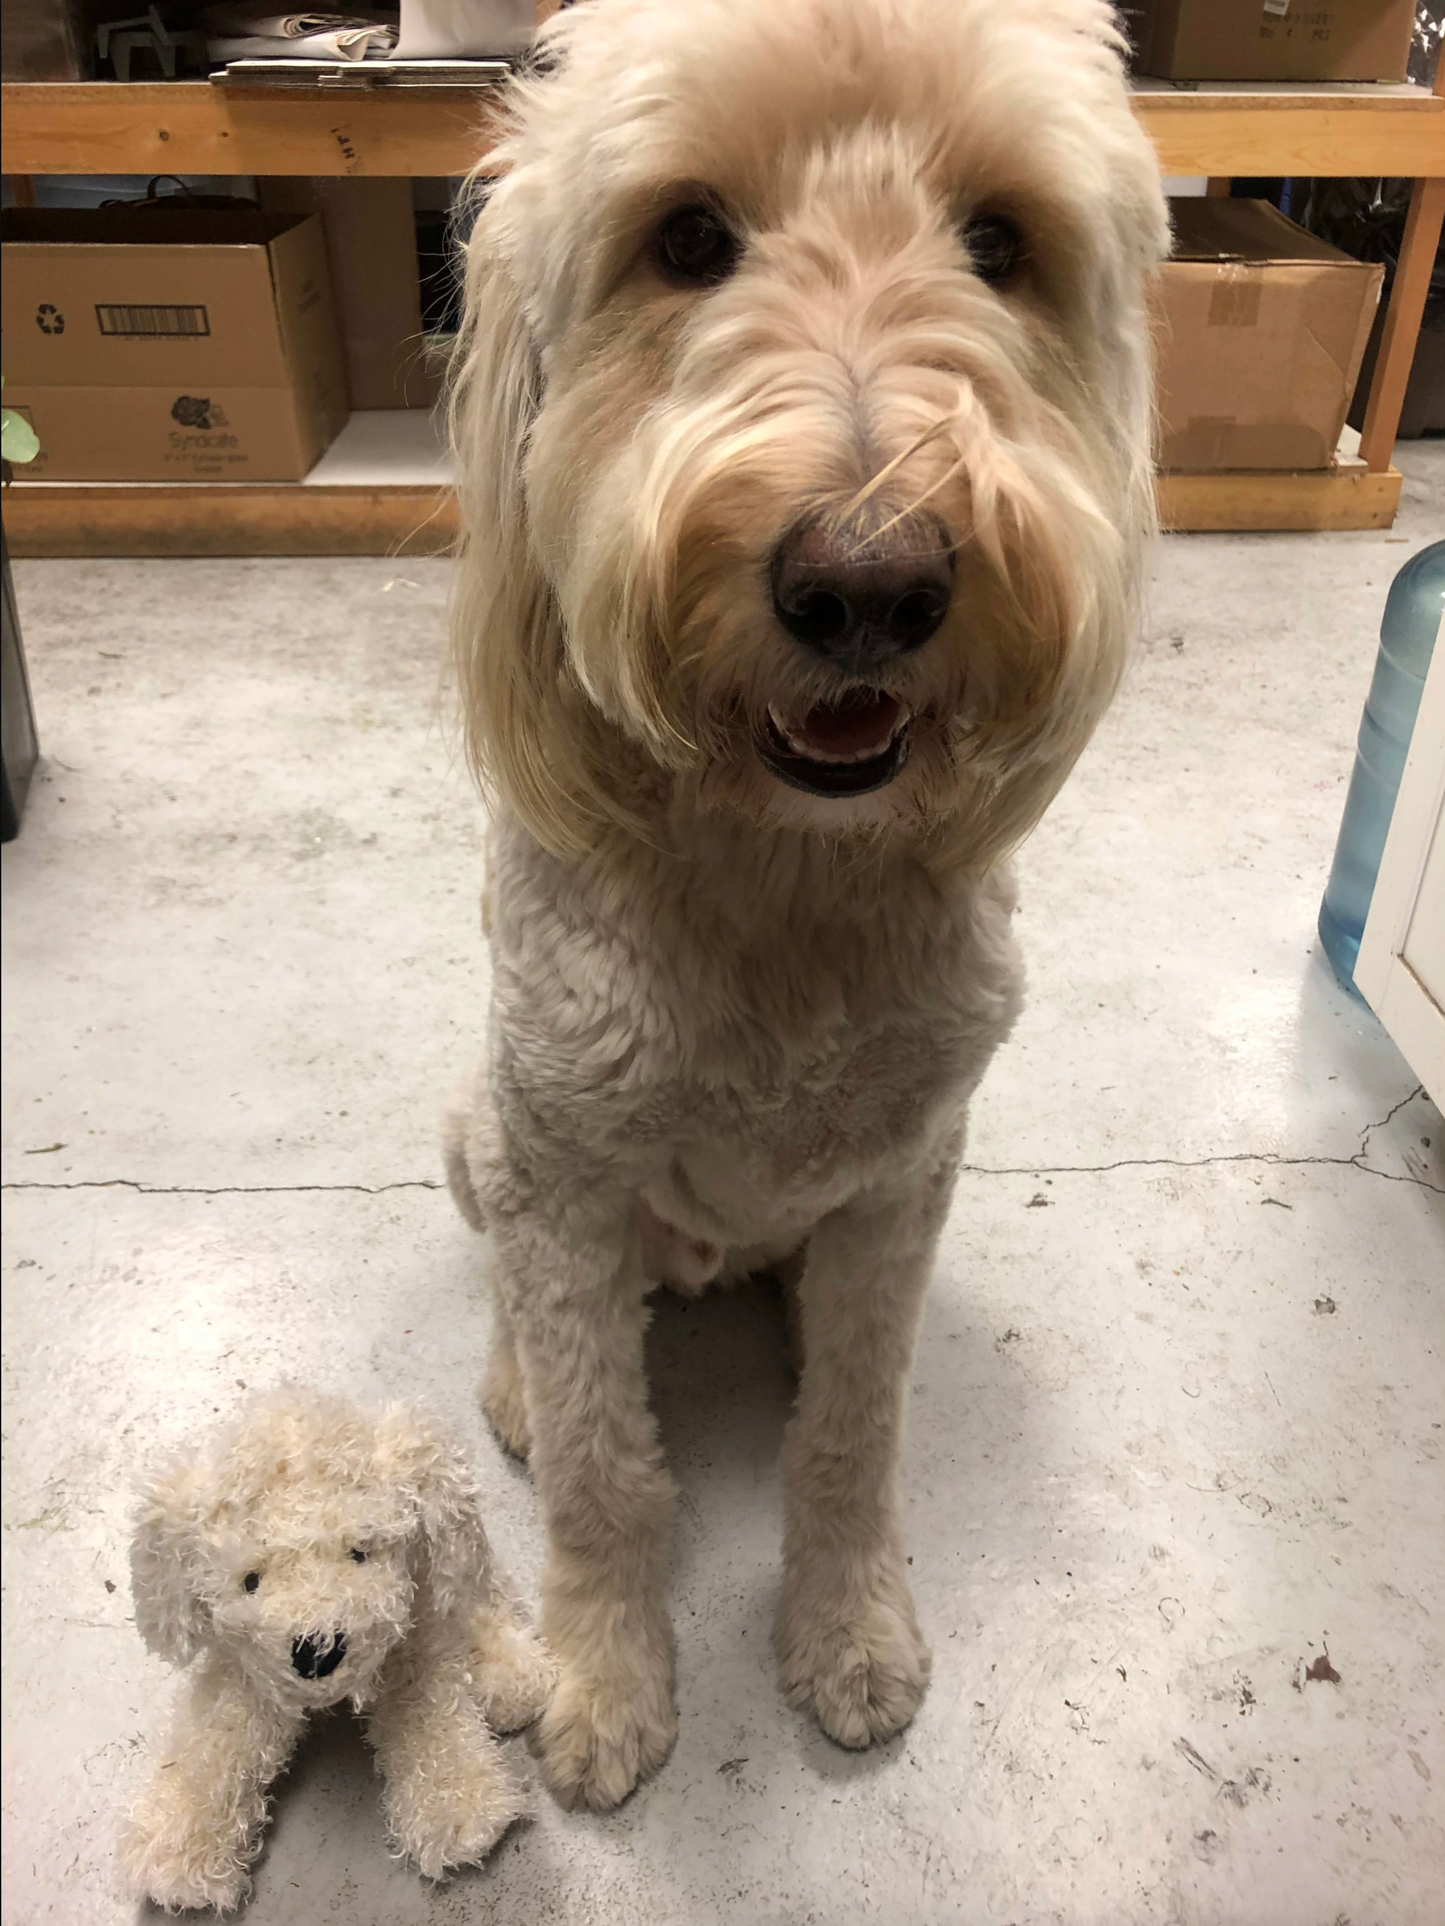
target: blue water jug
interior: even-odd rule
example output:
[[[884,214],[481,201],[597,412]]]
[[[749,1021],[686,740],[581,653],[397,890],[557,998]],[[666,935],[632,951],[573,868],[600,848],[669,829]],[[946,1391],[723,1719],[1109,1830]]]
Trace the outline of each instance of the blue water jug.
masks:
[[[1359,732],[1356,757],[1334,860],[1320,911],[1318,927],[1323,946],[1341,983],[1354,992],[1354,970],[1425,680],[1445,607],[1445,542],[1434,542],[1407,561],[1395,578],[1387,598],[1376,665]]]

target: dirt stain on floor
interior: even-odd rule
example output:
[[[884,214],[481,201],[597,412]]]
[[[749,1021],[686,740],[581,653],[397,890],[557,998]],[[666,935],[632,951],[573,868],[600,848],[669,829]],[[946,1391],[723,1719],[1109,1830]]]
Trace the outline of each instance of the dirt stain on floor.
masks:
[[[1327,1646],[1322,1646],[1321,1653],[1307,1665],[1302,1660],[1298,1660],[1293,1684],[1296,1691],[1302,1691],[1305,1682],[1323,1682],[1338,1684],[1342,1682],[1341,1676],[1330,1660]]]

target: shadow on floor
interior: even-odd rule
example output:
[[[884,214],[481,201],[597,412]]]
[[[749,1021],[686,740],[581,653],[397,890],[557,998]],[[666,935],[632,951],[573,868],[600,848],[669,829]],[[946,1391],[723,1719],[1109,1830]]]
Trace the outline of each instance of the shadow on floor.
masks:
[[[647,1368],[650,1393],[668,1465],[685,1485],[698,1473],[756,1479],[765,1466],[775,1466],[797,1384],[788,1355],[781,1288],[771,1278],[756,1278],[686,1300],[663,1288],[651,1298],[652,1319],[647,1338]]]

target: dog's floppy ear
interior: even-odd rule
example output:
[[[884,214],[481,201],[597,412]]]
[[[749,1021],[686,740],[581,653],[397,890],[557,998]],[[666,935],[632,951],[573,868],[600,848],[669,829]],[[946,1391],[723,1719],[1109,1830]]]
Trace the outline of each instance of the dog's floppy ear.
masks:
[[[153,1480],[142,1495],[130,1555],[136,1626],[148,1648],[176,1663],[186,1664],[204,1641],[210,1627],[210,1611],[198,1584],[199,1525],[204,1511],[207,1480],[204,1464],[194,1450],[174,1458]]]
[[[452,619],[468,756],[479,782],[506,797],[526,818],[550,819],[560,811],[539,739],[543,694],[549,681],[555,690],[564,652],[558,611],[529,539],[524,470],[529,434],[544,393],[539,354],[525,315],[524,300],[494,229],[500,220],[495,210],[481,209],[467,251],[464,318],[450,380],[449,428],[457,465],[462,534]]]
[[[481,1520],[474,1478],[458,1447],[438,1424],[401,1406],[391,1406],[381,1413],[377,1427],[377,1472],[381,1479],[403,1490],[412,1501],[419,1552],[418,1579],[435,1611],[446,1615],[484,1594],[491,1584],[491,1551]]]
[[[462,531],[450,616],[469,762],[482,787],[503,799],[545,846],[564,854],[582,851],[618,812],[605,780],[604,751],[595,741],[596,722],[568,664],[565,630],[557,602],[533,543],[525,482],[529,437],[546,392],[540,352],[513,261],[527,252],[512,205],[516,181],[504,181],[478,215],[467,250],[464,317],[451,372],[449,419]]]

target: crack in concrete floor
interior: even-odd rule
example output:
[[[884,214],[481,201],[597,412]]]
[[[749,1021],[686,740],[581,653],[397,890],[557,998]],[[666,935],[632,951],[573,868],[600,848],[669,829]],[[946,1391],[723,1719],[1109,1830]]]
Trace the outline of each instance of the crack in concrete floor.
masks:
[[[1220,1153],[1199,1158],[1123,1158],[1100,1164],[1015,1166],[1003,1167],[964,1163],[959,1167],[963,1174],[1000,1177],[1104,1174],[1121,1170],[1160,1168],[1195,1170],[1227,1165],[1257,1163],[1277,1168],[1321,1166],[1356,1170],[1366,1175],[1413,1185],[1445,1196],[1445,1188],[1417,1174],[1383,1171],[1363,1163],[1373,1135],[1388,1125],[1399,1112],[1425,1093],[1418,1083],[1380,1119],[1363,1126],[1360,1150],[1349,1158],[1315,1155],[1291,1157],[1269,1152]],[[0,1191],[31,1191],[54,1192],[124,1188],[143,1195],[297,1195],[310,1193],[375,1195],[408,1190],[444,1191],[442,1179],[413,1179],[370,1185],[351,1182],[201,1186],[157,1184],[123,1177],[82,1180],[11,1180],[0,1184]]]

